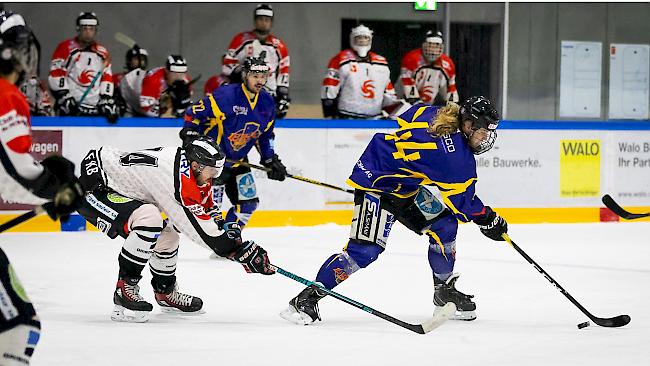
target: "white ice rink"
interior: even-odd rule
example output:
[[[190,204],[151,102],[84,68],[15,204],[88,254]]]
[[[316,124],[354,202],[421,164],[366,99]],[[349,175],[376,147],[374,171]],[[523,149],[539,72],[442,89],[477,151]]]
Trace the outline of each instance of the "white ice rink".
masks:
[[[415,334],[330,297],[319,303],[324,321],[308,327],[289,324],[277,315],[301,288],[300,284],[280,275],[266,276],[245,273],[239,264],[208,259],[208,251],[188,241],[182,241],[177,275],[181,290],[203,297],[206,313],[199,316],[171,316],[161,313],[155,304],[150,323],[139,324],[111,322],[112,296],[117,274],[117,255],[122,243],[96,233],[0,234],[0,244],[8,255],[40,315],[44,329],[32,363],[37,366],[164,365],[300,365],[353,366],[370,365],[650,365],[650,222],[568,225],[510,225],[511,238],[593,314],[604,318],[628,313],[633,321],[623,328],[588,327],[579,331],[575,325],[588,319],[510,246],[485,239],[473,224],[460,226],[456,270],[462,273],[457,288],[476,297],[478,320],[471,322],[450,321],[427,335]],[[432,279],[427,259],[427,241],[396,224],[387,249],[377,262],[337,287],[337,291],[378,310],[412,323],[419,322],[432,315]],[[328,225],[308,228],[285,228],[246,229],[243,236],[253,239],[269,251],[272,262],[311,280],[324,260],[343,246],[348,234],[348,226]],[[154,301],[147,269],[140,291],[150,302]]]

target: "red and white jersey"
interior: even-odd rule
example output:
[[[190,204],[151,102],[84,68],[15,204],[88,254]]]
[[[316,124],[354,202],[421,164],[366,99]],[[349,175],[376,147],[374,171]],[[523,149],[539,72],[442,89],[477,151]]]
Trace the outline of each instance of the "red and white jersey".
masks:
[[[361,118],[370,118],[381,116],[383,107],[397,103],[396,95],[390,79],[390,72],[387,61],[384,57],[370,51],[366,58],[359,58],[355,51],[351,49],[347,49],[340,52],[329,61],[327,72],[322,84],[321,99],[334,99],[338,97],[338,110],[342,113]]]
[[[155,205],[160,211],[165,213],[173,225],[192,240],[200,244],[204,244],[212,239],[224,233],[207,211],[213,207],[212,186],[210,181],[202,186],[198,186],[183,149],[178,147],[162,147],[131,152],[123,151],[109,146],[105,146],[97,150],[97,157],[101,164],[105,182],[107,186],[124,196]]]
[[[126,109],[125,116],[134,116],[141,115],[140,110],[141,110],[140,99],[142,91],[143,80],[147,71],[140,68],[136,68],[122,76],[116,86],[119,90],[120,94],[126,103]]]
[[[85,48],[81,48],[75,37],[60,43],[53,53],[48,81],[50,89],[54,92],[62,90],[68,90],[78,103],[95,79],[95,82],[86,95],[81,105],[87,108],[95,108],[101,95],[112,96],[114,89],[110,55],[107,49],[102,45],[96,42]]]
[[[400,80],[398,84],[398,92],[400,96],[407,99],[419,99],[426,104],[432,105],[438,94],[443,100],[448,101],[458,102],[458,94],[455,81],[456,73],[455,66],[452,60],[444,53],[432,63],[427,62],[423,55],[422,49],[418,48],[410,51],[402,58]]]
[[[29,107],[28,102],[18,88],[4,79],[0,78],[0,195],[5,201],[12,202],[39,205],[47,201],[34,195],[19,182],[34,180],[42,174],[44,169],[29,153],[32,143]]]
[[[214,75],[207,80],[204,86],[204,94],[206,95],[210,94],[221,86],[225,84],[229,81],[228,78],[221,74],[219,75]]]
[[[168,87],[166,79],[166,71],[165,67],[159,67],[147,71],[142,81],[141,93],[139,97],[140,109],[140,113],[144,114],[151,117],[156,117],[160,116],[160,98],[162,94]],[[187,73],[183,79],[189,84],[190,79]]]
[[[283,41],[273,35],[269,34],[264,41],[260,42],[252,31],[238,33],[231,41],[227,52],[223,61],[222,74],[226,76],[230,76],[236,66],[243,63],[246,58],[251,57],[257,57],[262,51],[266,51],[266,55],[265,60],[270,69],[270,74],[267,82],[264,88],[274,97],[278,86],[289,88],[289,77],[290,59],[288,49]]]

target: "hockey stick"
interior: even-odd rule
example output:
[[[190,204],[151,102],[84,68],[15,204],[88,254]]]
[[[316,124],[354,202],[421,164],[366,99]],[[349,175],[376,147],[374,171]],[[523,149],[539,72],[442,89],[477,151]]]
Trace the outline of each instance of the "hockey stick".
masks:
[[[347,189],[322,182],[314,180],[300,176],[294,175],[287,173],[286,176],[290,178],[313,184],[333,189],[349,193],[354,195],[354,190],[351,189]],[[226,161],[232,164],[239,164],[246,167],[253,168],[264,171],[269,172],[270,168],[242,161],[234,160],[230,159],[226,159]]]
[[[614,201],[612,197],[608,193],[602,197],[602,201],[606,207],[616,214],[622,218],[627,220],[631,220],[640,218],[649,217],[650,213],[632,213],[627,211]]]
[[[610,318],[600,318],[593,315],[588,311],[541,267],[519,247],[511,240],[508,234],[504,233],[502,237],[541,274],[552,284],[580,310],[584,314],[588,317],[595,323],[600,326],[607,327],[619,327],[627,325],[631,320],[630,315],[620,315]]]
[[[1,233],[14,227],[30,219],[39,215],[45,211],[42,206],[37,206],[32,210],[27,212],[0,225],[0,233]]]
[[[308,280],[274,265],[270,265],[276,272],[282,275],[309,287],[309,286],[316,287],[322,291],[335,298],[385,320],[404,328],[419,334],[425,334],[442,325],[449,317],[455,313],[456,308],[453,303],[448,303],[438,311],[434,311],[433,317],[420,324],[410,324],[378,311],[338,293],[328,289],[317,283]]]
[[[116,40],[125,45],[129,48],[131,48],[136,44],[135,40],[121,32],[118,32],[114,34],[115,41]]]

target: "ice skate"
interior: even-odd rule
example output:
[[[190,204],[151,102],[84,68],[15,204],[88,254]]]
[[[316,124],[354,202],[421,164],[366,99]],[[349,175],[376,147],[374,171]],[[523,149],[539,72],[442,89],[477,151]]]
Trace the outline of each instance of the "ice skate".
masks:
[[[114,294],[113,299],[115,306],[111,316],[112,321],[129,322],[145,322],[149,320],[149,314],[153,308],[152,304],[148,303],[139,293],[139,287],[137,284],[141,277],[121,276],[118,280]]]
[[[288,308],[281,312],[279,315],[286,320],[299,325],[308,325],[313,323],[317,320],[321,320],[319,312],[318,301],[327,295],[323,292],[319,291],[317,287],[311,286],[306,288],[299,294],[289,302]]]
[[[156,301],[161,308],[161,311],[168,313],[173,313],[191,315],[196,315],[206,313],[203,309],[203,301],[198,297],[179,292],[176,282],[169,290],[159,288],[154,291]]]
[[[456,307],[456,312],[449,318],[453,320],[463,320],[468,321],[475,320],[476,316],[475,312],[476,308],[476,304],[472,301],[473,295],[467,295],[459,291],[454,287],[459,275],[458,273],[453,273],[445,283],[440,283],[435,285],[435,289],[433,301],[436,306],[436,311],[441,311],[441,308],[447,303],[453,303]]]

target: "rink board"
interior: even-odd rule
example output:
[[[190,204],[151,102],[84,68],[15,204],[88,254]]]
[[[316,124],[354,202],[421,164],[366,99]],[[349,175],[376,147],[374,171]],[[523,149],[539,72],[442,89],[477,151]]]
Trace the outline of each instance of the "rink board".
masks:
[[[610,218],[602,209],[601,196],[608,193],[623,206],[638,212],[650,212],[650,121],[502,121],[495,149],[477,157],[478,176],[477,193],[484,203],[498,209],[509,221],[523,223],[556,222],[594,222]],[[394,121],[281,120],[276,127],[276,150],[290,173],[346,188],[345,182],[353,166],[374,133],[395,131]],[[135,118],[121,119],[117,125],[109,125],[101,118],[41,118],[32,119],[37,142],[33,145],[34,155],[40,157],[53,153],[61,153],[78,164],[89,150],[108,144],[128,151],[159,146],[178,146],[181,120]],[[250,226],[313,225],[330,222],[348,224],[351,216],[351,194],[345,193],[290,179],[283,182],[269,181],[264,172],[254,171],[261,206],[250,222]],[[58,231],[59,225],[42,217],[20,226],[21,231]],[[4,221],[25,208],[1,207],[11,211],[0,211],[0,221]],[[259,156],[254,149],[249,156],[250,162],[259,163]]]

